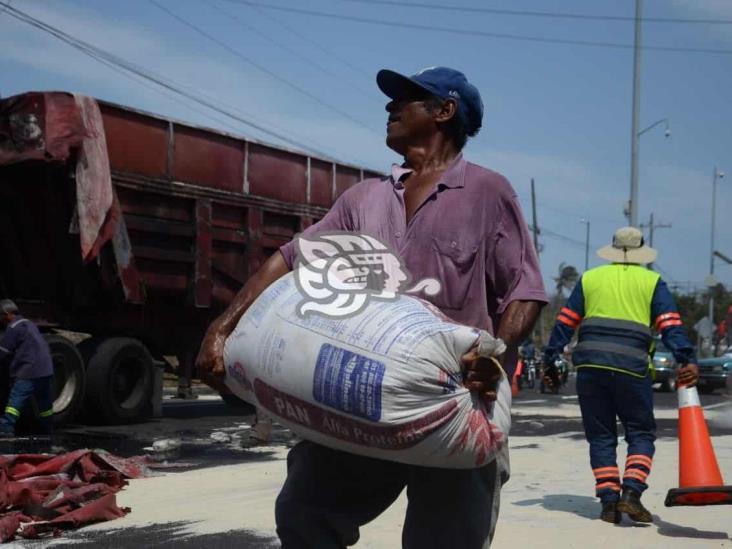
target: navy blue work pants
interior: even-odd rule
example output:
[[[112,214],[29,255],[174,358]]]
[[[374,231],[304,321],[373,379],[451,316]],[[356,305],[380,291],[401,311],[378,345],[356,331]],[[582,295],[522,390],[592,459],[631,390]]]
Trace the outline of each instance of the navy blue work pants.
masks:
[[[580,367],[577,374],[577,390],[586,438],[590,446],[590,460],[596,483],[596,495],[604,502],[618,500],[621,489],[630,488],[642,493],[647,487],[646,480],[650,472],[655,448],[654,444],[656,427],[653,411],[652,381],[650,376],[639,378],[619,372],[591,367]],[[616,454],[617,440],[617,418],[622,422],[628,447],[622,482]]]
[[[5,409],[5,413],[0,423],[0,429],[7,434],[14,434],[16,423],[26,405],[34,398],[36,402],[41,428],[44,433],[50,434],[52,430],[53,412],[53,390],[52,385],[53,375],[32,379],[14,379]]]

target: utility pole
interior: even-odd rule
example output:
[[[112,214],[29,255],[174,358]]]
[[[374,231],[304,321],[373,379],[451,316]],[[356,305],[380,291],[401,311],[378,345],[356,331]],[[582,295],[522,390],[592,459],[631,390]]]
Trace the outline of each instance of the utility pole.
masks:
[[[709,309],[708,314],[710,322],[713,324],[714,307],[714,287],[711,285],[714,281],[715,236],[716,206],[716,186],[718,179],[722,179],[726,175],[715,166],[713,173],[712,198],[711,227],[710,250],[710,261],[709,290],[710,294],[709,299]]]
[[[540,231],[538,226],[536,202],[535,187],[534,178],[531,178],[531,192],[532,214],[532,228],[534,245],[538,258],[539,256],[539,248],[538,235]],[[540,311],[537,325],[539,336],[539,347],[543,346],[544,328],[544,324],[542,315]]]
[[[586,225],[585,253],[585,264],[584,271],[587,271],[589,267],[589,253],[590,231],[590,221],[583,219],[580,222]]]
[[[633,89],[632,120],[631,151],[631,175],[630,179],[629,226],[637,226],[638,220],[638,150],[640,137],[639,132],[640,96],[641,30],[642,0],[636,0],[635,19],[634,52]]]
[[[531,178],[531,195],[532,209],[533,239],[535,248],[538,255],[539,251],[538,235],[540,231],[539,231],[537,219],[536,201],[535,192],[535,185],[534,178]]]
[[[649,246],[653,247],[654,239],[654,233],[655,229],[662,228],[671,228],[673,224],[654,223],[654,215],[652,212],[650,215],[649,222],[646,224],[640,224],[640,229],[649,228]],[[649,263],[647,268],[651,269],[654,263]]]

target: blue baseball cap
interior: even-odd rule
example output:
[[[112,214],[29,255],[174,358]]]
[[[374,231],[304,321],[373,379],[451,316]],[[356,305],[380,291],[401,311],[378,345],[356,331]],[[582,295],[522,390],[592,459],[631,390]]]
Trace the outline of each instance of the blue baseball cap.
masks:
[[[380,70],[377,75],[377,85],[384,94],[393,99],[400,99],[406,97],[415,92],[425,91],[432,95],[444,99],[452,98],[458,101],[458,113],[462,118],[469,135],[472,135],[482,127],[483,105],[478,89],[470,83],[462,72],[446,67],[431,67],[422,70],[409,77],[387,69]]]

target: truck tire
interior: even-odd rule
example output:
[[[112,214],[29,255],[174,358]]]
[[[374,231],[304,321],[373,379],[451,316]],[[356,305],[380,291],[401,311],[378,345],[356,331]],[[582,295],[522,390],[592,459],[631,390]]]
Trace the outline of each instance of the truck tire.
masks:
[[[120,337],[114,337],[97,341],[93,348],[87,366],[87,380],[86,403],[87,411],[90,418],[97,418],[107,424],[131,423],[140,420],[149,415],[151,398],[153,390],[153,360],[146,347],[136,339]]]
[[[81,355],[84,360],[84,364],[88,365],[91,358],[99,345],[103,340],[97,337],[90,337],[79,342],[76,346]]]
[[[53,362],[54,370],[53,388],[54,392],[53,412],[54,424],[61,424],[71,422],[75,417],[83,404],[86,384],[86,375],[83,358],[73,342],[63,336],[47,333],[44,337],[49,346]]]

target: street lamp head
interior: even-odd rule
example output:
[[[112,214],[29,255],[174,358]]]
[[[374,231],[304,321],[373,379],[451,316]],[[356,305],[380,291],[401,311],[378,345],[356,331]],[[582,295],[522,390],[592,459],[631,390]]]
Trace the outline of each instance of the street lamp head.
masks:
[[[719,171],[718,174],[718,176],[720,179],[724,178],[725,174],[725,172],[721,171]]]
[[[671,135],[671,130],[668,128],[667,127],[664,134],[666,138],[669,138]]]

